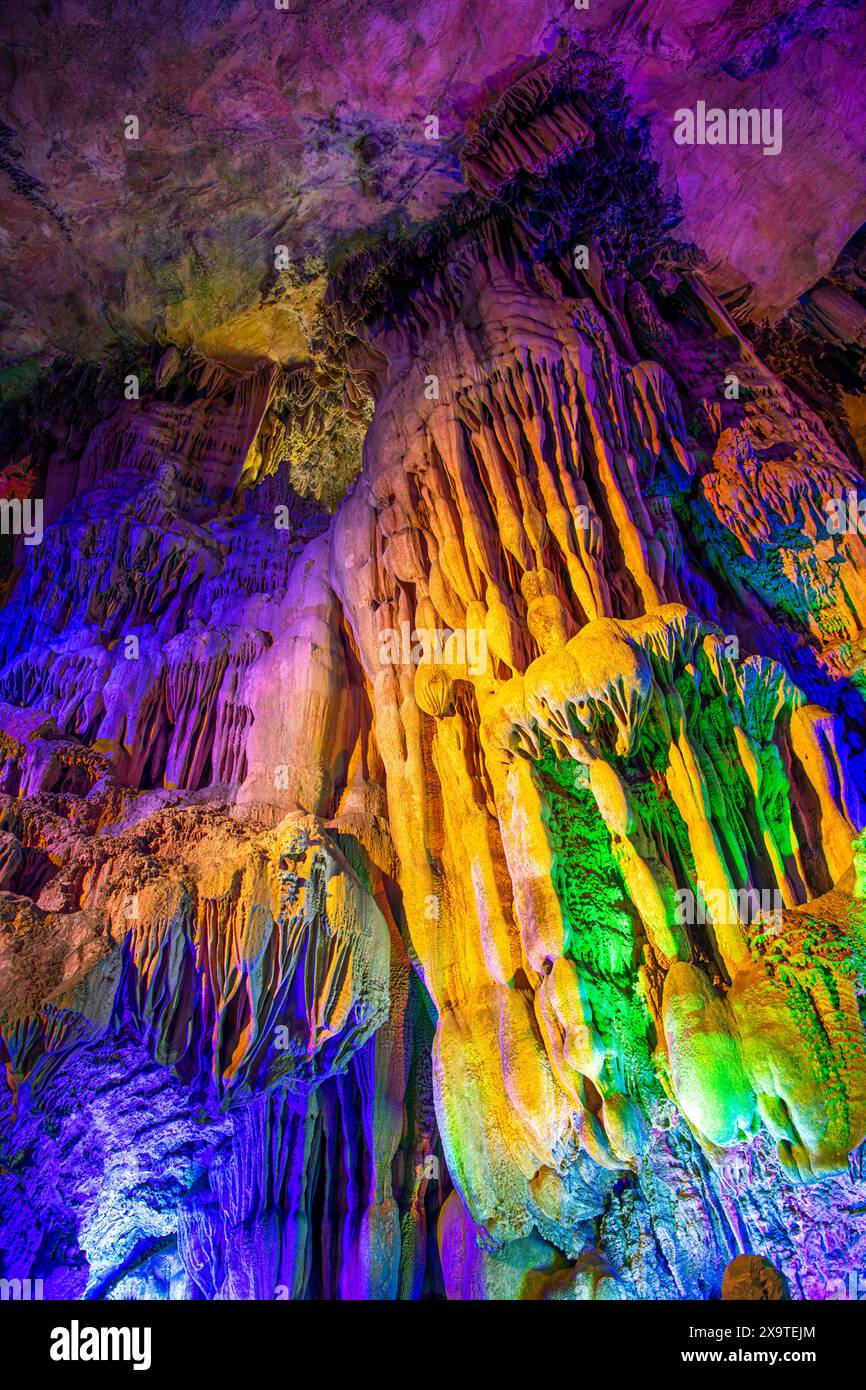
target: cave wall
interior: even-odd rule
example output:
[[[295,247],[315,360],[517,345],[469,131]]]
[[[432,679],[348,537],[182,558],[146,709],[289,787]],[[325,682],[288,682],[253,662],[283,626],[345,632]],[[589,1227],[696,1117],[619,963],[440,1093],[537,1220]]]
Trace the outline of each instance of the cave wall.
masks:
[[[325,315],[353,388],[374,402],[359,477],[332,515],[297,497],[268,431],[280,381],[272,363],[239,373],[194,361],[187,398],[124,405],[92,429],[75,459],[63,459],[41,546],[17,545],[0,623],[2,1043],[5,1073],[0,1263],[6,1277],[43,1277],[49,1296],[201,1298],[701,1298],[718,1296],[725,1266],[742,1251],[768,1258],[796,1297],[825,1297],[865,1251],[863,1142],[866,1131],[866,1047],[862,1019],[863,645],[866,557],[860,531],[833,527],[827,504],[862,489],[860,461],[763,359],[669,227],[664,201],[643,179],[647,156],[616,111],[591,100],[594,69],[572,56],[532,69],[495,102],[463,149],[464,200],[419,235],[361,252],[333,275]]]

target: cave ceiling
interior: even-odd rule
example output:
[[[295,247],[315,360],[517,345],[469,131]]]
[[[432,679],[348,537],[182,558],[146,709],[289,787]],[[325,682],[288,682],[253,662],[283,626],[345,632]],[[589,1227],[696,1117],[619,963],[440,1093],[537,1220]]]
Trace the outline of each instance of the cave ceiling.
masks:
[[[99,359],[120,338],[172,341],[238,367],[264,355],[284,364],[306,360],[327,269],[385,228],[414,228],[439,213],[463,187],[460,147],[478,114],[521,72],[570,38],[622,63],[635,112],[648,122],[664,185],[682,200],[682,235],[705,251],[714,285],[753,317],[776,316],[827,273],[866,214],[862,169],[866,145],[866,90],[849,78],[852,58],[866,43],[863,7],[839,3],[746,3],[596,0],[582,11],[561,0],[524,0],[504,15],[484,0],[445,0],[441,5],[290,0],[280,9],[251,0],[153,0],[58,0],[7,5],[0,20],[2,88],[0,252],[5,262],[0,310],[0,359],[5,367],[62,354]],[[760,159],[760,178],[736,150],[707,151],[673,142],[673,112],[700,90],[721,106],[774,106],[784,95],[786,160]],[[126,116],[139,119],[139,139],[124,139]],[[276,246],[285,246],[286,270],[275,270]],[[429,116],[438,119],[438,138],[430,139]]]

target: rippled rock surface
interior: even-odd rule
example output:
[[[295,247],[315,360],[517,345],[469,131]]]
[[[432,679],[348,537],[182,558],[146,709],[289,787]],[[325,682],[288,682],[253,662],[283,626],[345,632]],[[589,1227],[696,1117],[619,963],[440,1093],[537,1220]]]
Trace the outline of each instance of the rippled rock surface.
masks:
[[[866,1267],[866,1040],[863,1029],[866,550],[859,529],[834,526],[832,502],[863,490],[857,451],[765,363],[682,246],[602,65],[570,52],[518,79],[477,123],[463,150],[464,194],[435,224],[361,252],[332,276],[322,331],[339,345],[348,393],[374,401],[360,476],[332,516],[297,497],[274,441],[275,403],[287,389],[273,363],[236,375],[197,365],[186,398],[127,404],[90,430],[79,454],[45,473],[52,505],[42,545],[16,548],[0,635],[0,1018],[3,1056],[0,1265],[5,1276],[43,1278],[48,1296],[164,1298],[733,1298],[745,1274],[795,1297],[830,1297],[851,1267]]]

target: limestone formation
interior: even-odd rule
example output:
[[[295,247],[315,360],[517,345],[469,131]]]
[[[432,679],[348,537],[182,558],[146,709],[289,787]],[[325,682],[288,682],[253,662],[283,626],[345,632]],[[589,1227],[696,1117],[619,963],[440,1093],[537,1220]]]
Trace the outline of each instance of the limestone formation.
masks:
[[[819,1297],[866,1253],[863,1164],[866,1117],[863,680],[866,558],[862,533],[833,526],[833,502],[862,490],[860,460],[767,364],[681,243],[604,65],[570,50],[525,72],[478,117],[462,148],[463,194],[434,224],[365,249],[333,273],[321,324],[337,385],[368,424],[360,475],[332,515],[297,497],[282,454],[280,413],[324,410],[325,386],[288,380],[272,361],[238,373],[187,356],[190,392],[165,398],[181,357],[164,359],[163,387],[94,424],[76,460],[64,460],[41,546],[16,545],[0,630],[0,1023],[6,1073],[0,1219],[1,1271],[40,1276],[58,1297],[615,1299],[657,1297]],[[856,313],[824,293],[812,302],[827,333],[858,335]],[[731,372],[744,396],[724,396]]]

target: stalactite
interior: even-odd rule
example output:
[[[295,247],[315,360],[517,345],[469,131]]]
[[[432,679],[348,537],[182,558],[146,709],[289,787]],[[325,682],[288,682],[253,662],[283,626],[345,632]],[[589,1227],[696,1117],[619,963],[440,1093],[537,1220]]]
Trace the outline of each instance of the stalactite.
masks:
[[[160,1140],[122,1233],[100,1232],[121,1178],[102,1152],[56,1284],[90,1296],[253,1297],[711,1297],[748,1231],[800,1296],[814,1289],[813,1231],[863,1200],[856,1156],[866,1136],[862,894],[862,688],[853,679],[865,615],[862,538],[829,527],[827,503],[856,487],[857,472],[817,416],[771,373],[670,232],[672,216],[659,194],[595,67],[572,54],[524,73],[462,146],[466,192],[438,222],[350,257],[334,276],[321,324],[333,358],[277,379],[270,369],[240,378],[200,363],[192,404],[147,403],[94,429],[80,465],[80,490],[25,563],[4,612],[0,657],[0,948],[5,1105],[43,1166],[57,1159],[56,1135],[38,1121],[67,1086],[103,1127],[104,1092],[86,1101],[95,1074],[129,1102],[132,1149],[150,1096]],[[360,475],[331,518],[299,503],[277,454],[340,385],[359,420],[368,389],[376,400]],[[0,1195],[0,1234],[32,1266],[37,1236]],[[736,409],[722,398],[725,369],[767,389]],[[160,1160],[173,1179],[172,1217],[149,1195]],[[852,1259],[833,1238],[824,1253],[827,1278]],[[866,1225],[849,1220],[850,1243],[866,1251]],[[24,1185],[45,1205],[37,1174]]]

